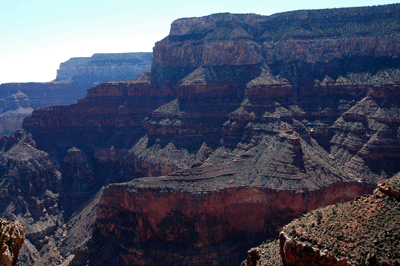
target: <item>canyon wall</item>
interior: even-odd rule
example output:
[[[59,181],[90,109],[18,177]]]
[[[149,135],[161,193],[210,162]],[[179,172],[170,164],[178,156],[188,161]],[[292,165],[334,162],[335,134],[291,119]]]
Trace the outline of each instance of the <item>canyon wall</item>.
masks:
[[[399,261],[398,241],[396,240],[400,231],[400,226],[395,222],[399,216],[400,176],[399,175],[379,183],[378,187],[372,195],[366,195],[359,197],[354,201],[341,205],[329,206],[307,215],[288,224],[280,234],[280,251],[284,265],[310,265],[310,263],[321,265],[348,265],[377,264],[396,265]],[[314,229],[306,229],[310,220],[314,222]]]
[[[76,101],[77,99],[85,96],[87,87],[81,84],[65,82],[54,82],[38,83],[33,82],[29,83],[8,83],[0,84],[0,114],[1,118],[0,137],[11,133],[20,128],[21,128],[23,119],[31,114],[33,110],[42,106],[51,105],[63,105],[70,104]],[[15,99],[19,99],[22,94],[24,99],[20,104],[19,108],[15,105]]]
[[[397,221],[400,214],[399,210],[400,184],[400,174],[381,182],[371,195],[364,195],[348,202],[343,201],[311,211],[285,225],[279,236],[279,240],[263,242],[263,244],[248,251],[247,260],[242,262],[242,266],[292,265],[395,265],[399,263],[398,237],[400,233],[400,227]]]
[[[90,57],[86,57],[72,58],[67,61],[60,64],[55,82],[66,81],[71,81],[76,83],[85,84],[89,86],[100,83],[122,80],[129,80],[137,77],[150,68],[152,59],[152,53],[147,53],[143,52],[141,53],[97,53]]]
[[[75,103],[77,99],[85,97],[88,89],[96,84],[120,80],[127,80],[135,78],[151,68],[152,53],[115,53],[113,54],[95,54],[91,57],[73,58],[61,64],[54,81],[41,83],[36,82],[24,83],[8,83],[0,84],[0,113],[3,117],[0,120],[0,136],[8,134],[18,129],[22,126],[22,120],[26,117],[31,114],[32,110],[43,106],[54,105],[65,105]],[[17,108],[4,114],[1,110],[2,102],[8,103],[13,94],[23,93],[31,103],[24,109]]]
[[[44,83],[34,82],[27,83],[6,83],[0,84],[0,96],[4,99],[16,93],[20,92],[26,95],[30,101],[30,105],[34,110],[42,106],[51,105],[63,105],[70,104],[77,100],[78,97],[84,97],[86,92],[86,87],[81,84],[65,82],[48,82]]]
[[[105,188],[98,210],[94,237],[85,248],[83,257],[79,248],[76,254],[82,264],[85,260],[98,265],[125,265],[129,264],[142,265],[192,265],[234,265],[243,259],[244,251],[252,243],[259,243],[267,235],[275,235],[281,224],[299,216],[307,210],[338,201],[342,198],[350,199],[357,195],[370,191],[370,187],[356,183],[338,184],[325,189],[309,193],[297,193],[250,187],[225,184],[222,177],[216,177],[217,180],[206,182],[192,178],[190,188],[181,188],[176,179],[149,178],[124,184],[112,185]],[[107,246],[110,252],[104,252],[104,245],[99,245],[103,239],[109,239]],[[204,188],[212,182],[217,184],[212,189]]]
[[[267,238],[276,236],[285,223],[309,210],[344,199],[350,200],[365,193],[371,193],[378,182],[400,171],[400,127],[399,52],[400,38],[396,27],[400,13],[400,4],[376,7],[292,12],[268,16],[249,14],[216,14],[200,18],[180,19],[172,23],[170,35],[155,44],[151,69],[135,79],[98,84],[87,91],[87,96],[70,105],[40,107],[23,121],[23,129],[0,139],[0,170],[3,201],[0,210],[1,215],[19,221],[27,227],[27,240],[20,257],[20,265],[124,265],[128,264],[143,265],[209,265],[238,264],[245,258],[246,250]]]

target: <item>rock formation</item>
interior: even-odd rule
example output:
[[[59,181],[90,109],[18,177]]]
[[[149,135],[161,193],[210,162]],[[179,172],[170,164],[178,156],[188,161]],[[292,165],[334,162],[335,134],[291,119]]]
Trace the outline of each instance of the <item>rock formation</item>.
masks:
[[[137,77],[146,71],[151,67],[152,53],[112,53],[102,54],[95,54],[91,57],[86,57],[72,58],[67,61],[60,64],[60,67],[57,71],[57,76],[54,82],[68,81],[92,86],[99,83],[132,79]]]
[[[18,92],[0,100],[0,135],[4,135],[10,133],[16,129],[21,127],[23,119],[31,114],[33,110],[30,106],[31,102],[29,98],[24,94],[19,91]]]
[[[400,227],[398,221],[400,214],[399,202],[400,192],[400,174],[390,179],[380,182],[373,195],[366,195],[359,197],[354,201],[345,203],[344,202],[318,209],[309,213],[285,226],[280,234],[279,246],[274,243],[249,250],[247,261],[241,265],[271,265],[271,259],[277,260],[269,254],[281,253],[280,265],[396,265],[400,263],[399,244]]]
[[[10,222],[4,219],[0,219],[0,242],[1,246],[0,257],[0,265],[5,266],[15,266],[17,263],[19,253],[25,239],[24,233],[25,229],[20,223]]]
[[[91,57],[86,58],[72,58],[65,62],[60,64],[60,68],[57,72],[57,76],[55,80],[51,82],[39,83],[35,82],[27,83],[8,83],[0,84],[0,125],[0,136],[8,134],[18,129],[22,126],[22,120],[31,114],[32,110],[43,106],[52,105],[65,105],[75,103],[77,99],[85,97],[87,89],[99,83],[120,80],[127,80],[138,77],[141,74],[149,69],[151,65],[152,53],[115,53],[111,54],[95,54]],[[4,112],[3,103],[7,104],[15,98],[13,95],[21,95],[21,93],[28,98],[25,102],[30,101],[30,106],[22,106],[19,110],[9,111],[5,114],[1,114]]]
[[[20,220],[27,228],[27,243],[20,257],[21,264],[40,265],[58,264],[71,265],[232,265],[242,262],[246,251],[268,237],[276,236],[284,224],[312,209],[372,192],[378,182],[400,171],[400,110],[399,69],[400,39],[397,25],[400,14],[400,4],[379,7],[291,12],[270,16],[227,14],[217,14],[199,18],[181,19],[172,23],[170,34],[154,46],[152,69],[136,79],[99,84],[88,90],[86,97],[71,105],[42,107],[36,110],[24,121],[22,129],[0,140],[0,170],[4,199],[0,210],[2,216]]]

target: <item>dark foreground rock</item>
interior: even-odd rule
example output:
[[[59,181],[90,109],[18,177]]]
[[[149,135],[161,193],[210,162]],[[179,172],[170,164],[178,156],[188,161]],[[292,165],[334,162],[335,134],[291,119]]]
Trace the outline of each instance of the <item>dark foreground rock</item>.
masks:
[[[9,266],[15,266],[17,263],[19,253],[25,239],[24,233],[26,229],[20,223],[10,222],[4,219],[0,219],[0,242],[1,246],[0,257],[0,265]]]

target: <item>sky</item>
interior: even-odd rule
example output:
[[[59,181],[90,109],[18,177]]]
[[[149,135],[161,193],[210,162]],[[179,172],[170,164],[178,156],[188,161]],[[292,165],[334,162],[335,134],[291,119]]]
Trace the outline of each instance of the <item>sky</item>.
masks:
[[[221,12],[240,13],[254,13],[262,15],[269,15],[282,12],[303,9],[315,9],[366,6],[389,4],[399,2],[380,0],[292,0],[288,1],[276,0],[247,0],[243,1],[227,0],[204,0],[200,1],[176,0],[153,1],[145,0],[138,1],[130,0],[11,0],[0,3],[0,83],[17,82],[48,82],[56,79],[56,72],[60,64],[72,57],[89,57],[96,53],[151,52],[155,43],[168,35],[171,23],[176,19],[186,17],[199,17]]]

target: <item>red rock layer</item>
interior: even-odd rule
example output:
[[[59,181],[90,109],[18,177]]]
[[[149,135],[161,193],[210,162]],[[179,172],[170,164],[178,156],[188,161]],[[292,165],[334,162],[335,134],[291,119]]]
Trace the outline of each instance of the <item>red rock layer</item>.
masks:
[[[161,96],[154,85],[148,85],[143,83],[138,86],[137,84],[111,84],[105,83],[89,89],[86,98],[78,100],[77,104],[65,106],[54,106],[44,107],[34,111],[31,118],[24,122],[24,127],[29,128],[41,129],[49,133],[71,130],[75,131],[86,130],[101,132],[108,128],[122,128],[127,127],[142,126],[143,120],[150,112],[166,101],[156,98]]]
[[[400,228],[396,222],[399,215],[400,177],[397,175],[389,179],[380,182],[372,195],[364,195],[350,202],[323,207],[314,212],[309,213],[285,226],[280,235],[280,251],[284,265],[353,265],[372,264],[397,265],[399,261],[398,236]]]
[[[153,257],[161,256],[170,263],[202,265],[215,265],[226,263],[227,255],[233,263],[239,263],[241,251],[251,243],[243,243],[241,248],[229,242],[230,238],[241,235],[252,238],[275,232],[287,221],[303,213],[307,210],[335,202],[342,198],[352,198],[365,192],[367,188],[364,184],[352,183],[337,185],[307,194],[295,193],[288,191],[276,191],[254,187],[250,188],[229,188],[212,192],[199,190],[195,192],[177,191],[161,180],[156,178],[142,181],[118,185],[111,185],[104,190],[97,214],[96,228],[98,233],[116,243],[126,243],[118,246],[122,249],[119,255],[124,264],[147,265],[157,264]],[[166,250],[161,247],[145,248],[147,244],[155,241],[178,247],[180,249]],[[78,261],[84,261],[85,254],[78,252]],[[87,254],[86,260],[97,251],[93,250]],[[197,250],[196,254],[190,255],[189,249]],[[167,261],[160,264],[167,265]]]

